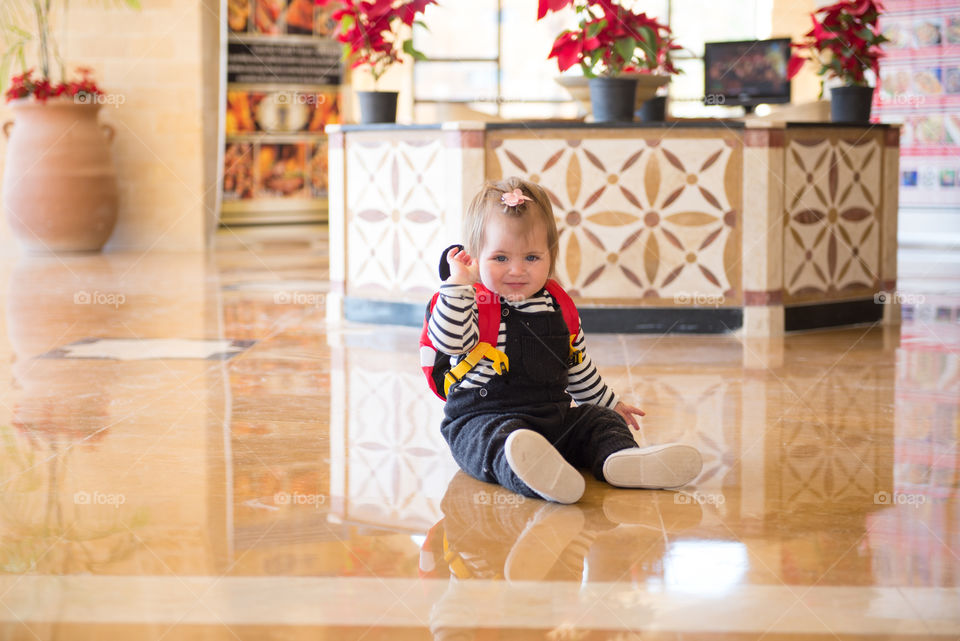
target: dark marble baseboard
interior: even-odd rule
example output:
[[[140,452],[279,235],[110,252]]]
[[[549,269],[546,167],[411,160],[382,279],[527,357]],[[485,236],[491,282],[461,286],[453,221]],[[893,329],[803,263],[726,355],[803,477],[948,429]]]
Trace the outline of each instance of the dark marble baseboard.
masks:
[[[580,307],[580,312],[584,331],[596,333],[681,333],[714,334],[732,332],[742,327],[743,315],[741,308],[598,308]],[[421,327],[424,319],[426,304],[421,305],[399,302],[373,301],[368,299],[344,297],[344,314],[347,320],[357,322]]]
[[[584,330],[589,333],[708,334],[720,334],[733,332],[743,327],[743,308],[738,308],[654,307],[632,308],[607,308],[581,307],[580,312]],[[875,322],[882,320],[884,306],[870,299],[791,306],[784,308],[785,331],[796,331]],[[351,297],[344,297],[344,314],[347,320],[356,322],[421,327],[424,319],[426,304],[380,301]]]
[[[588,333],[707,334],[719,334],[732,332],[741,328],[743,323],[743,313],[741,308],[599,308],[581,308],[579,310],[584,331]]]
[[[884,305],[876,302],[873,297],[865,299],[805,305],[789,306],[784,308],[785,331],[794,331],[877,322],[883,319]]]

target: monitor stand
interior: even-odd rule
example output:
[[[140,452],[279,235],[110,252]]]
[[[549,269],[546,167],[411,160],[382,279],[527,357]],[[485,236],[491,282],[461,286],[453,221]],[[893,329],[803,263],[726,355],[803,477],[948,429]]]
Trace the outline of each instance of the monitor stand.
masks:
[[[744,117],[745,116],[749,116],[753,115],[754,111],[756,105],[742,105],[745,111]]]

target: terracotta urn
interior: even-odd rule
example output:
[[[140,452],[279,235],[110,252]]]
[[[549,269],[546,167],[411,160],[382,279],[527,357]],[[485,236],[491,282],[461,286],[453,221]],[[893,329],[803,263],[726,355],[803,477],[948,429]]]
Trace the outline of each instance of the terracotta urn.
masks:
[[[3,205],[10,227],[21,246],[33,253],[99,251],[109,238],[116,224],[118,203],[116,176],[109,147],[114,135],[113,127],[98,122],[99,104],[76,102],[72,99],[55,99],[42,103],[29,98],[10,102],[15,118],[3,124],[3,132],[9,138],[3,177]]]

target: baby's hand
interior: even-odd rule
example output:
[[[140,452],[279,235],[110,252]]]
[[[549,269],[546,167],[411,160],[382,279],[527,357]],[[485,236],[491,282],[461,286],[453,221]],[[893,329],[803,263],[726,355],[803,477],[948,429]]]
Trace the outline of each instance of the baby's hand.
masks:
[[[447,254],[447,261],[450,267],[450,277],[448,282],[452,284],[465,285],[471,285],[479,281],[480,277],[478,263],[464,250],[459,250],[454,246]]]
[[[623,417],[627,424],[631,426],[634,430],[639,431],[640,428],[637,416],[641,417],[645,415],[644,411],[636,407],[628,405],[621,401],[613,408],[617,413]]]

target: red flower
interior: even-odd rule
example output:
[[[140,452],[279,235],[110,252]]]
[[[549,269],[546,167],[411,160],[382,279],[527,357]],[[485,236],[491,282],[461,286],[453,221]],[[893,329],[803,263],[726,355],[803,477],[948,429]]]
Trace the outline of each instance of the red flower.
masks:
[[[331,17],[339,25],[335,36],[344,46],[346,53],[353,58],[351,67],[368,66],[375,82],[379,79],[391,64],[401,61],[400,50],[418,59],[424,59],[423,54],[413,48],[411,39],[401,41],[395,29],[400,24],[410,27],[430,4],[436,4],[437,0],[315,0],[315,4],[323,6],[338,4],[342,7],[334,12]]]
[[[548,12],[553,11],[555,12],[560,10],[573,3],[574,0],[539,0],[538,7],[538,13],[537,18],[538,20],[544,17]]]
[[[888,40],[879,33],[877,23],[879,15],[883,10],[882,5],[874,0],[844,0],[835,4],[824,7],[811,14],[813,26],[801,43],[792,45],[799,51],[792,56],[788,64],[788,77],[793,78],[808,59],[820,64],[819,74],[840,79],[846,84],[867,85],[866,70],[878,71],[882,52],[880,45]]]
[[[682,48],[674,43],[670,28],[644,13],[638,13],[620,6],[613,0],[539,0],[538,19],[544,17],[548,11],[556,11],[572,4],[581,19],[577,29],[564,31],[556,39],[547,58],[557,58],[558,69],[563,72],[579,62],[586,76],[602,74],[616,76],[632,68],[648,74],[657,71],[667,73],[679,73],[670,58],[670,51]]]
[[[26,98],[32,96],[40,102],[45,102],[49,99],[65,95],[74,96],[81,94],[88,94],[93,96],[104,95],[91,77],[92,71],[86,68],[78,68],[77,72],[81,74],[81,80],[67,83],[52,84],[48,78],[32,79],[34,69],[31,68],[22,74],[12,78],[10,87],[5,94],[7,102],[17,99]]]

